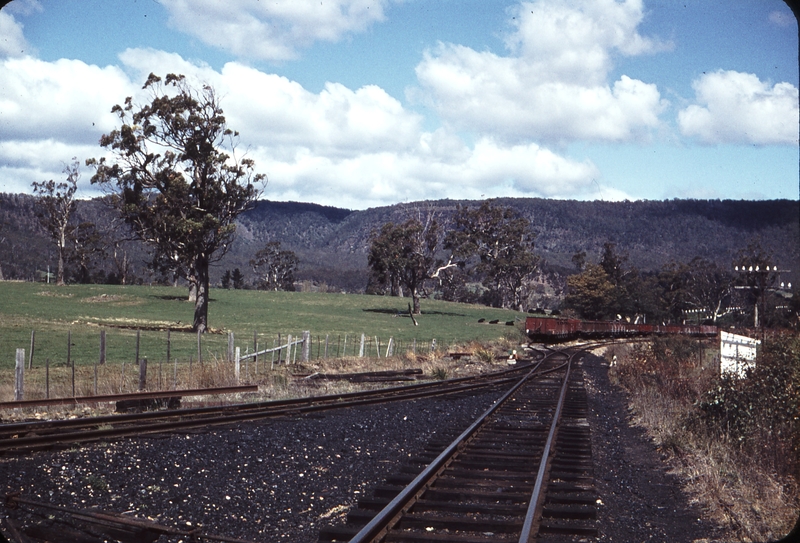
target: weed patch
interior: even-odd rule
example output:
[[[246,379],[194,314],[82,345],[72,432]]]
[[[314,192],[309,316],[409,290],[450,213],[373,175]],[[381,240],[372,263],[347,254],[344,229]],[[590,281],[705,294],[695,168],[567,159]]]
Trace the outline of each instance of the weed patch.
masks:
[[[728,527],[734,540],[759,541],[777,539],[788,533],[797,517],[800,473],[800,410],[797,400],[800,395],[800,336],[769,337],[753,368],[744,379],[718,374],[718,360],[715,352],[697,340],[686,338],[662,338],[645,343],[609,348],[604,355],[611,361],[610,378],[629,392],[634,422],[644,427],[686,482],[687,489],[720,525]]]

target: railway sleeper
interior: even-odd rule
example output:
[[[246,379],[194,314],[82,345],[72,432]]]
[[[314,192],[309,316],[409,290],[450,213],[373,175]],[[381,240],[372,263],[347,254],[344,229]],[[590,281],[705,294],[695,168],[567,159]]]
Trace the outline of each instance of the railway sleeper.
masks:
[[[568,470],[578,470],[593,471],[593,464],[590,457],[583,457],[581,458],[575,458],[566,460],[559,458],[554,459],[550,466],[553,468]]]
[[[464,470],[451,468],[443,473],[439,479],[441,481],[455,480],[457,481],[461,478],[468,476],[474,480],[504,481],[511,482],[522,482],[534,484],[536,478],[535,473],[526,472],[520,473],[515,473],[500,471],[474,470]],[[533,468],[534,472],[538,467],[538,465]]]
[[[429,488],[422,499],[451,501],[456,502],[493,503],[522,503],[527,504],[530,499],[530,492],[522,491],[515,489],[507,491],[498,490],[482,492],[481,491],[453,490],[434,488]]]
[[[495,534],[490,532],[484,535],[471,535],[467,537],[463,535],[442,533],[440,534],[425,531],[421,532],[389,532],[383,541],[387,543],[429,543],[433,542],[442,543],[503,543],[505,542],[516,543],[518,539],[512,534]]]
[[[596,519],[597,514],[595,506],[579,505],[572,505],[545,503],[542,512],[542,518],[549,518],[576,519]]]
[[[498,439],[493,442],[489,436],[473,440],[469,445],[471,450],[478,451],[495,451],[499,449],[503,451],[511,447],[517,450],[529,451],[532,448],[540,450],[546,440],[545,434],[537,435],[530,435],[514,439]],[[514,454],[513,449],[505,454]]]
[[[455,532],[470,532],[483,533],[487,532],[498,533],[517,533],[521,531],[523,521],[521,517],[507,520],[475,519],[462,516],[451,517],[447,516],[418,515],[413,513],[402,516],[397,525],[400,529],[410,528],[435,529],[445,529]]]
[[[476,504],[468,503],[455,503],[447,501],[440,501],[424,499],[420,499],[412,506],[411,511],[416,513],[433,510],[440,511],[447,511],[455,513],[477,513],[479,509],[480,512],[498,515],[524,515],[527,510],[527,506],[523,504],[509,504],[487,503]]]
[[[557,534],[583,536],[598,536],[598,530],[595,521],[583,521],[579,522],[573,521],[572,522],[559,519],[545,519],[543,518],[539,526],[539,534]]]
[[[547,503],[570,504],[579,504],[594,505],[596,502],[596,494],[592,491],[579,491],[574,492],[548,492],[547,497]]]
[[[587,476],[583,474],[574,474],[562,472],[551,472],[551,482],[566,482],[580,484],[587,486],[592,486],[594,480],[592,476]]]
[[[495,471],[503,473],[529,473],[531,470],[531,465],[536,461],[536,457],[530,455],[525,457],[518,457],[511,460],[488,461],[481,459],[457,459],[450,465],[454,468],[458,468],[480,471]],[[538,468],[538,461],[536,463]]]

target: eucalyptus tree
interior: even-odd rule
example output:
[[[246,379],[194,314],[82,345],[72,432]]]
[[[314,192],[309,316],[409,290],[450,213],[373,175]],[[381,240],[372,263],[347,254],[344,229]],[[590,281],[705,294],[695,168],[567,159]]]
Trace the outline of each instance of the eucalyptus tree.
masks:
[[[382,226],[380,231],[373,232],[368,257],[368,262],[378,283],[390,289],[392,295],[402,295],[404,288],[412,298],[413,305],[412,314],[421,314],[420,298],[427,295],[425,287],[426,280],[437,277],[439,271],[448,266],[441,263],[436,257],[439,240],[439,228],[437,220],[431,214],[423,221],[416,218],[409,219],[402,224],[386,223]]]
[[[474,259],[478,259],[471,271],[489,291],[496,305],[516,308],[521,310],[524,302],[523,295],[526,284],[538,268],[539,258],[534,252],[534,235],[530,228],[530,222],[525,218],[520,216],[511,208],[499,206],[490,201],[485,201],[477,208],[459,207],[455,213],[453,229],[446,236],[445,247],[451,251],[454,260],[460,260],[462,264]]]
[[[80,177],[80,162],[73,157],[73,162],[65,166],[63,171],[67,176],[66,182],[58,183],[53,180],[32,183],[33,191],[37,199],[37,217],[40,223],[54,241],[57,247],[58,260],[56,278],[56,285],[64,285],[65,263],[67,244],[71,233],[75,226],[69,223],[76,206],[75,195],[77,188],[77,183]]]
[[[111,151],[112,158],[91,159],[86,162],[97,170],[91,181],[109,188],[112,202],[138,238],[151,245],[163,262],[172,262],[174,271],[185,274],[195,292],[194,331],[203,332],[208,328],[209,265],[223,256],[235,235],[237,216],[250,207],[260,194],[259,185],[265,182],[265,176],[254,172],[254,160],[236,156],[238,133],[228,128],[218,96],[212,86],[193,87],[183,75],[168,74],[165,79],[151,73],[143,87],[150,103],[137,104],[128,96],[123,105],[115,105],[112,109],[122,123],[120,127],[101,137],[100,145]]]
[[[257,287],[264,290],[285,291],[294,291],[295,274],[298,268],[299,260],[294,251],[282,249],[280,241],[267,242],[266,246],[258,251],[250,262],[254,272],[258,277]]]

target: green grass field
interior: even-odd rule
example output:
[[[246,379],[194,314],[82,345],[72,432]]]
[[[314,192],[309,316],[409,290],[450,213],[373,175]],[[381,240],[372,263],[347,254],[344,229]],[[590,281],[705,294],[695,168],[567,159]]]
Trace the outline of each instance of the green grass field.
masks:
[[[474,340],[487,341],[501,338],[521,329],[521,313],[487,307],[430,300],[422,300],[423,314],[417,317],[418,326],[414,326],[407,313],[409,299],[365,295],[231,290],[212,289],[208,323],[214,332],[203,335],[201,350],[204,359],[226,358],[228,332],[234,332],[235,344],[244,353],[253,348],[255,333],[260,349],[272,346],[280,333],[282,339],[291,334],[296,337],[306,330],[312,333],[312,359],[321,351],[327,334],[329,343],[329,356],[334,356],[347,335],[347,354],[352,356],[363,332],[371,340],[370,355],[375,356],[375,336],[384,350],[389,338],[408,346],[415,339],[420,346],[435,338],[440,349]],[[197,355],[197,336],[190,331],[194,305],[186,300],[186,288],[137,286],[75,285],[60,287],[38,283],[0,282],[0,369],[13,369],[16,349],[23,348],[29,357],[31,332],[35,331],[34,366],[41,367],[48,358],[53,366],[66,365],[68,340],[71,336],[71,358],[78,365],[92,365],[98,360],[100,330],[106,330],[107,357],[109,362],[135,362],[137,330],[140,335],[139,354],[150,361],[167,361],[167,329],[170,329],[170,359],[186,360]],[[477,322],[482,318],[487,321],[499,319],[501,323],[494,325]],[[518,324],[513,328],[502,324],[516,319]]]

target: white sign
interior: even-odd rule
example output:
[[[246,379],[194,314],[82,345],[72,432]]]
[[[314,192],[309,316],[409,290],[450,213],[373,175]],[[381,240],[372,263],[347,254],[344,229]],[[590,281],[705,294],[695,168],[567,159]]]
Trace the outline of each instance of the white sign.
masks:
[[[729,372],[741,378],[745,377],[745,370],[755,367],[755,363],[757,347],[761,342],[758,340],[744,336],[729,333],[722,331],[720,333],[720,370],[722,374]]]

